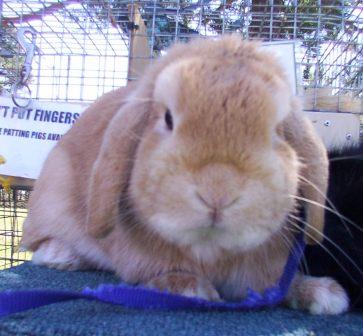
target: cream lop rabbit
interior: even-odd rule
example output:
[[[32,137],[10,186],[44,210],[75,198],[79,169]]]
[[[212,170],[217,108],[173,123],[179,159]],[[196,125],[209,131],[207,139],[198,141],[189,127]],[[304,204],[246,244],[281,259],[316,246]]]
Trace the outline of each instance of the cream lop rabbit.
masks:
[[[328,167],[325,149],[302,113],[298,102],[292,94],[284,74],[277,61],[258,45],[231,36],[213,40],[200,40],[172,47],[166,55],[154,63],[137,83],[104,95],[88,109],[50,153],[30,199],[28,217],[24,225],[23,245],[34,252],[33,262],[61,269],[99,268],[114,271],[125,281],[168,290],[184,295],[197,296],[212,300],[238,300],[243,298],[248,287],[260,291],[272,286],[281,274],[294,239],[294,224],[287,218],[294,210],[299,193],[315,202],[324,203]],[[343,289],[332,279],[297,275],[287,297],[290,306],[308,310],[313,313],[341,313],[348,308],[348,299]],[[320,240],[323,227],[323,209],[309,204],[306,238],[309,242]]]

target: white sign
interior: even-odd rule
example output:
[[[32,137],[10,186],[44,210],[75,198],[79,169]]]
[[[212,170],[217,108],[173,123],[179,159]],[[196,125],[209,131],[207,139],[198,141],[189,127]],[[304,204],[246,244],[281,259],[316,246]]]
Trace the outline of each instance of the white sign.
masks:
[[[0,96],[0,155],[4,157],[7,163],[0,165],[0,175],[4,175],[22,177],[35,179],[39,176],[42,165],[48,154],[57,142],[70,128],[87,106],[86,104],[80,104],[37,101],[33,100],[30,106],[26,108],[20,108],[15,105],[11,98]]]
[[[264,47],[272,51],[273,54],[275,54],[280,62],[280,64],[285,70],[289,81],[291,85],[293,90],[293,94],[296,94],[297,90],[296,68],[295,55],[295,42],[289,41],[283,42],[285,41],[280,41],[276,42],[269,42],[263,43]]]

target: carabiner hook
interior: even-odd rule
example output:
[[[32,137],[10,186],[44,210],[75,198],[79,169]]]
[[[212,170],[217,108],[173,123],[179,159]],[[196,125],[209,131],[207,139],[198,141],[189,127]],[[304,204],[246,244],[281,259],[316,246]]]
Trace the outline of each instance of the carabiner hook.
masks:
[[[32,62],[35,54],[36,48],[36,31],[31,27],[23,27],[18,29],[17,38],[19,43],[26,53],[26,57],[20,73],[20,79],[13,85],[12,90],[12,100],[16,106],[25,108],[30,104],[31,98],[31,91],[27,83],[32,69]],[[26,99],[26,103],[22,104],[18,102],[17,94],[21,89],[25,89],[25,94],[29,97],[24,97],[21,99]],[[26,34],[31,34],[31,43],[26,38]]]
[[[25,27],[23,28],[19,28],[18,32],[17,33],[17,38],[19,42],[19,43],[25,51],[26,53],[26,58],[23,67],[21,75],[22,79],[22,83],[25,83],[28,79],[32,68],[31,67],[32,61],[35,54],[36,44],[35,45],[36,39],[36,32],[33,28],[29,27]],[[32,38],[30,43],[25,37],[26,35],[27,34],[30,33]]]

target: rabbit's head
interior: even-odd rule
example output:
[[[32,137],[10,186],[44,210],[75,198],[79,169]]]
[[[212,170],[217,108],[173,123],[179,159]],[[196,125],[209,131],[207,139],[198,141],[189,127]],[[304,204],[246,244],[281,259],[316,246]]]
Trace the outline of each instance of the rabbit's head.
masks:
[[[112,229],[114,225],[123,225],[119,214],[125,211],[136,219],[136,224],[158,235],[168,242],[189,250],[198,258],[208,260],[218,257],[223,251],[240,252],[255,248],[269,239],[285,224],[287,215],[293,210],[295,204],[292,195],[297,195],[300,164],[296,152],[283,137],[278,127],[290,112],[294,98],[279,63],[254,43],[241,41],[236,37],[229,37],[216,40],[200,41],[174,47],[147,72],[109,126],[98,158],[94,166],[89,199],[89,228],[93,235],[100,236]]]

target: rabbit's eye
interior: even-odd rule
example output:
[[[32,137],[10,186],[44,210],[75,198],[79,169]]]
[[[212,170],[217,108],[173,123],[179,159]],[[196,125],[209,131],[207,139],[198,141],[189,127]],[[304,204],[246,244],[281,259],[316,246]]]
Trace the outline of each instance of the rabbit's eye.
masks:
[[[165,122],[169,130],[172,130],[173,128],[173,120],[170,110],[168,109],[165,113]]]

